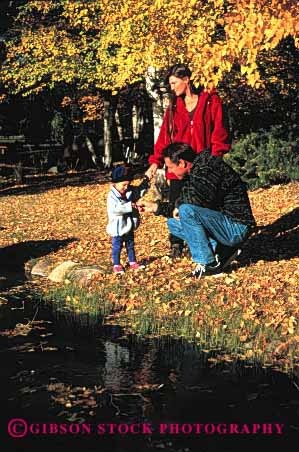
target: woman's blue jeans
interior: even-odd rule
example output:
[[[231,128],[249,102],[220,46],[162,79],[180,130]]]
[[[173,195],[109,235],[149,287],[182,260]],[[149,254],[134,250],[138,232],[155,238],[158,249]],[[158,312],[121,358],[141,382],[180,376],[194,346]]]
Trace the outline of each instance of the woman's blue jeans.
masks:
[[[179,208],[179,220],[172,218],[168,219],[167,222],[170,233],[186,241],[189,247],[193,261],[204,265],[209,264],[215,261],[215,256],[216,248],[223,246],[228,247],[236,247],[244,241],[248,233],[249,226],[236,222],[229,217],[220,212],[190,204],[182,204]]]

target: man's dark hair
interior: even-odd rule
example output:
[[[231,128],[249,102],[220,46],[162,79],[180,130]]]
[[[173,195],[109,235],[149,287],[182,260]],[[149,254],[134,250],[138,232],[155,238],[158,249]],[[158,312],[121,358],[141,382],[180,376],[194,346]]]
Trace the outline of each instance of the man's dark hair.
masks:
[[[191,146],[185,143],[179,142],[175,142],[177,143],[172,143],[165,148],[164,147],[163,154],[163,158],[168,157],[171,161],[173,163],[177,165],[180,159],[190,162],[193,162],[196,156],[196,152],[193,150]]]

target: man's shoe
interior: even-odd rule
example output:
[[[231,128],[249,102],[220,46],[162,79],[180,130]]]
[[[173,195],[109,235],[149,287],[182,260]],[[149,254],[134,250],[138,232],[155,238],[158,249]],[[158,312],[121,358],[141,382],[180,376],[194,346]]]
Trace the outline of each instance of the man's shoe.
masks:
[[[202,264],[197,264],[191,275],[194,278],[199,279],[203,277],[209,276],[213,276],[217,277],[222,275],[222,267],[220,263],[220,262],[215,261],[214,263],[204,265]]]
[[[242,251],[240,248],[234,247],[229,247],[231,248],[226,248],[222,253],[216,254],[216,261],[220,263],[222,269],[224,269],[240,255]]]
[[[113,272],[117,274],[123,274],[124,272],[124,267],[123,269],[122,265],[114,265],[113,268]]]
[[[176,259],[182,257],[183,251],[183,245],[176,243],[175,243],[171,245],[171,247],[169,257],[173,258],[171,259]]]

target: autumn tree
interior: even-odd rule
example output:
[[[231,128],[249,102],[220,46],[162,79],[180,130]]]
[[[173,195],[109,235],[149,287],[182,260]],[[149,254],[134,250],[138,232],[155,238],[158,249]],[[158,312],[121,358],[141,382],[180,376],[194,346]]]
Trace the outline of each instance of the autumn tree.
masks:
[[[37,93],[47,88],[53,89],[59,83],[76,86],[78,90],[87,90],[92,87],[102,94],[107,104],[106,116],[109,124],[108,112],[113,112],[109,99],[123,88],[143,79],[149,68],[163,71],[169,65],[179,61],[188,63],[193,71],[194,83],[206,86],[217,85],[231,74],[237,71],[239,84],[249,86],[255,89],[264,88],[268,74],[261,73],[261,58],[275,50],[282,40],[291,37],[295,46],[299,44],[298,36],[299,28],[298,14],[299,8],[296,0],[140,0],[59,0],[53,2],[38,0],[29,0],[27,4],[21,7],[16,24],[20,31],[19,39],[13,39],[7,43],[7,57],[1,72],[1,79],[12,93]],[[86,113],[98,114],[93,101],[85,104]],[[111,160],[108,148],[106,161]]]
[[[216,85],[237,61],[240,65],[240,72],[251,86],[259,84],[257,60],[259,53],[275,48],[284,37],[293,36],[298,46],[298,3],[292,0],[237,0],[233,1],[213,0],[204,1],[192,0],[141,0],[137,2],[133,0],[58,0],[54,2],[30,0],[20,11],[18,21],[23,25],[19,42],[13,41],[8,46],[7,62],[2,76],[13,89],[39,90],[62,80],[68,83],[76,80],[83,88],[93,83],[101,89],[116,89],[140,79],[150,65],[159,68],[165,68],[175,60],[186,61],[192,66],[195,81],[205,84],[211,79]]]

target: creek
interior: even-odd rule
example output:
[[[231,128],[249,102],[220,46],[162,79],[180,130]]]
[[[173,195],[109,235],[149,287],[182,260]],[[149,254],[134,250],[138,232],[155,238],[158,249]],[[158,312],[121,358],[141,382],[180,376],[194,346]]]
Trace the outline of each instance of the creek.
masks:
[[[22,275],[10,274],[2,285],[2,302],[0,306],[1,406],[1,442],[8,445],[10,451],[40,450],[44,447],[55,452],[65,451],[67,446],[90,452],[96,451],[113,452],[146,452],[163,450],[171,452],[192,452],[233,451],[270,448],[275,451],[288,446],[299,434],[299,393],[298,378],[271,368],[254,367],[245,362],[217,362],[210,351],[203,351],[181,339],[167,337],[151,339],[128,335],[117,325],[99,325],[96,336],[89,334],[88,330],[80,329],[65,315],[58,317],[51,309],[31,296]],[[17,418],[19,423],[11,423]],[[12,430],[8,434],[8,424]]]

